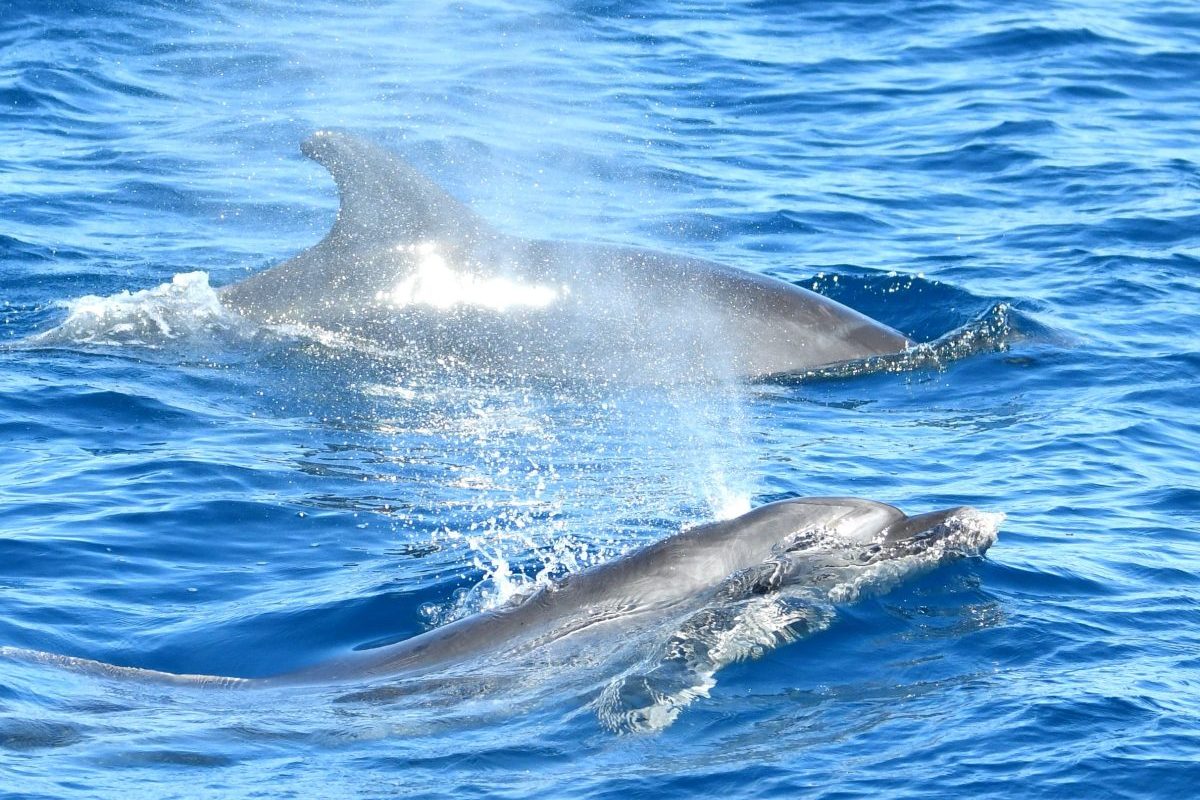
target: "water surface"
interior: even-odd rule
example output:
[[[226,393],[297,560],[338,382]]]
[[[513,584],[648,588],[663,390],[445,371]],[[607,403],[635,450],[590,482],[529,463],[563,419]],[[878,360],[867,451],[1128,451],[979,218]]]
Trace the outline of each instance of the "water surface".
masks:
[[[1198,785],[1200,430],[1195,411],[1200,362],[1199,15],[1189,3],[587,3],[203,2],[13,3],[0,21],[0,334],[8,344],[47,331],[92,302],[102,316],[46,347],[0,348],[0,643],[161,670],[254,676],[295,668],[344,650],[405,637],[678,530],[780,497],[827,494],[869,496],[915,512],[964,503],[1008,516],[988,557],[955,562],[858,601],[836,604],[807,637],[719,671],[714,686],[657,734],[613,734],[596,713],[587,663],[568,682],[534,669],[507,677],[517,688],[482,691],[471,674],[407,696],[348,703],[325,691],[202,694],[0,661],[0,792],[5,796],[446,796],[1185,797]],[[227,325],[210,291],[311,246],[333,222],[333,182],[297,146],[315,128],[351,129],[393,147],[502,229],[519,235],[631,244],[720,261],[822,291],[925,342],[965,331],[967,344],[922,359],[753,386],[639,389],[432,381],[386,358],[363,358],[318,341]]]

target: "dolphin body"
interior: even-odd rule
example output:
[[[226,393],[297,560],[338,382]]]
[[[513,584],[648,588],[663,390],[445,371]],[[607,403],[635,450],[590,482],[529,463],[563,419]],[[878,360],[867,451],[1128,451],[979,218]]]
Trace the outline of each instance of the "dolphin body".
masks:
[[[436,363],[517,376],[612,378],[646,381],[767,377],[902,351],[913,344],[899,332],[834,301],[780,280],[699,259],[622,246],[522,239],[499,232],[391,151],[346,133],[320,131],[303,143],[302,152],[328,169],[338,186],[340,206],[336,223],[321,242],[293,258],[221,290],[222,304],[258,322],[314,328],[414,355],[416,363]]]
[[[241,678],[167,673],[8,647],[0,648],[0,656],[57,665],[79,671],[166,684],[239,688],[309,685],[332,686],[370,684],[374,679],[437,676],[463,664],[468,671],[483,663],[498,663],[510,655],[542,651],[557,645],[578,647],[584,635],[619,637],[633,625],[682,614],[688,620],[706,620],[696,609],[708,609],[775,592],[794,583],[827,595],[835,585],[847,585],[872,567],[933,553],[926,566],[957,556],[982,554],[995,539],[994,528],[981,531],[961,522],[977,512],[963,506],[910,517],[891,505],[864,499],[810,497],[772,502],[733,519],[687,529],[637,551],[573,575],[506,606],[473,615],[394,644],[348,653],[315,665],[267,678]]]

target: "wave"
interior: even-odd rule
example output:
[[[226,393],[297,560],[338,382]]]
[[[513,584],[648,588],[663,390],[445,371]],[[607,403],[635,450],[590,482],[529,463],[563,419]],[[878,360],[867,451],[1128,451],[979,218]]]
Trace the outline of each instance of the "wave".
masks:
[[[940,370],[957,361],[977,354],[1006,351],[1010,346],[1025,337],[1018,315],[1008,303],[997,303],[989,308],[984,314],[930,342],[919,343],[902,352],[837,364],[799,373],[772,378],[766,382],[787,384],[792,382],[844,378],[883,373],[907,373],[922,370]]]

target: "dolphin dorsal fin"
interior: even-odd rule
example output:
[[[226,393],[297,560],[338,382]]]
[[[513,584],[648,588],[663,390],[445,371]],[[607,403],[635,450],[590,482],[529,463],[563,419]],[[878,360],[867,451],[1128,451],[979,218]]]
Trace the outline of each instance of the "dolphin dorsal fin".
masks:
[[[398,156],[382,147],[348,133],[335,131],[317,131],[301,145],[302,153],[328,169],[336,184],[341,198],[338,217],[329,237],[354,246],[416,242],[428,239],[476,240],[489,228],[482,219]]]

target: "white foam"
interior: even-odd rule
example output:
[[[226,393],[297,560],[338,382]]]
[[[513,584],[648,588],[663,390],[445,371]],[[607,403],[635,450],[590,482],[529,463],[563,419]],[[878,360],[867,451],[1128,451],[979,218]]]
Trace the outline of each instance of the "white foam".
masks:
[[[686,707],[699,698],[706,697],[716,684],[715,673],[729,664],[761,656],[780,644],[793,641],[801,634],[810,635],[829,626],[834,618],[830,609],[790,597],[777,595],[748,599],[727,607],[711,607],[702,610],[687,621],[669,640],[659,661],[644,671],[637,670],[620,676],[606,685],[593,705],[602,724],[614,731],[642,733],[659,731],[670,725]]]
[[[169,341],[231,329],[240,325],[240,319],[221,304],[218,294],[210,285],[208,273],[197,271],[177,274],[170,281],[154,288],[132,292],[124,291],[108,296],[87,295],[67,302],[68,317],[57,327],[29,338],[27,343],[39,345],[71,344],[158,347]]]

